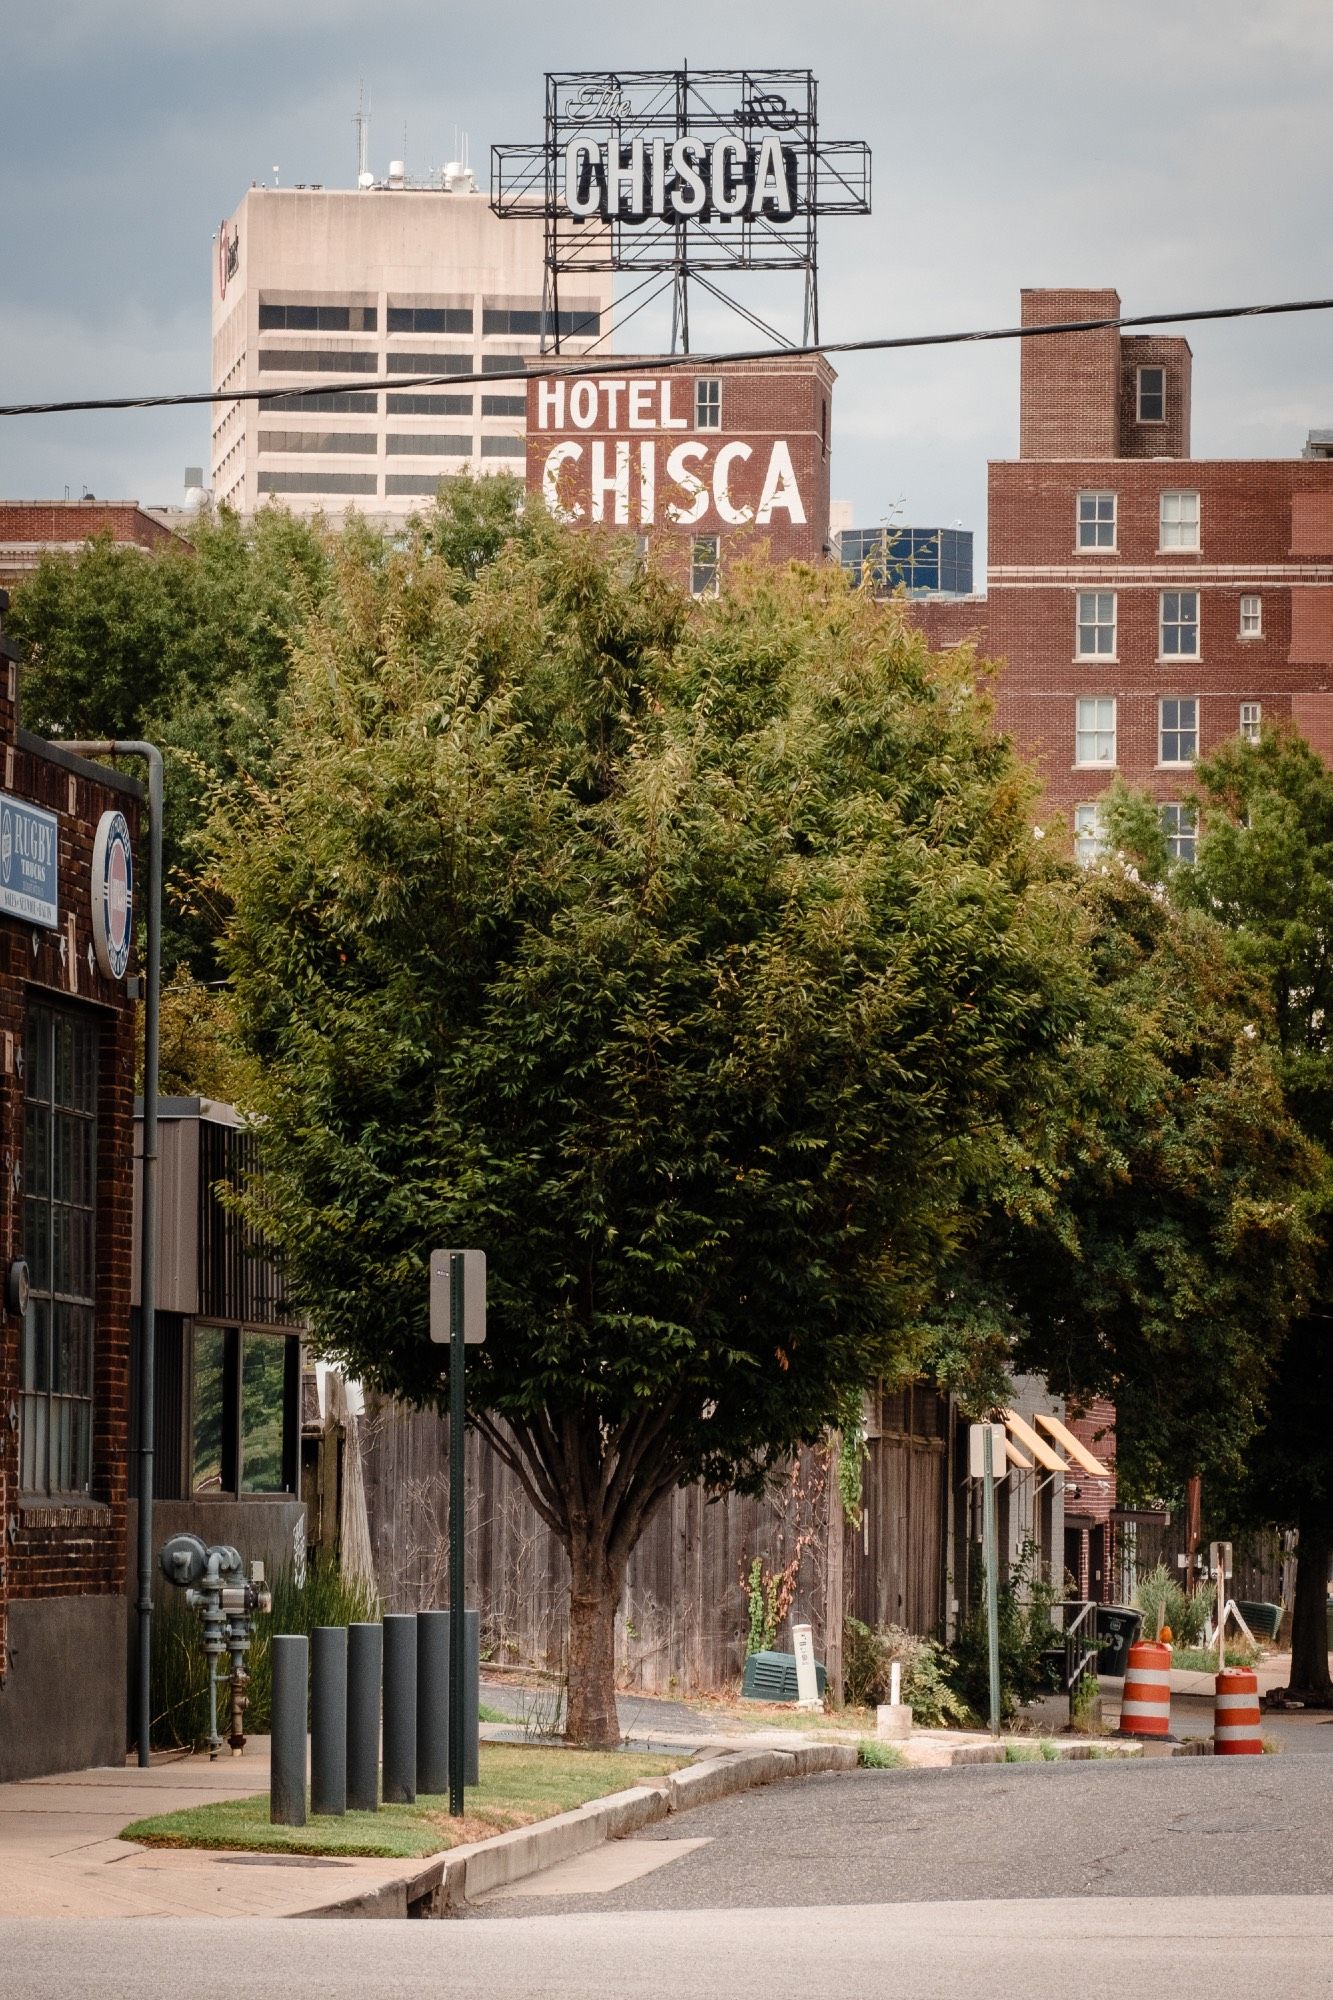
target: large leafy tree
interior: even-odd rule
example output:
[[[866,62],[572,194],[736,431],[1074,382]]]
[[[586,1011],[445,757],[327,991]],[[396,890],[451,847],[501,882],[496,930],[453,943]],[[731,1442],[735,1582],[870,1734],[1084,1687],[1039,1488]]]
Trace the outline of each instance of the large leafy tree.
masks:
[[[480,1243],[491,1253],[491,1335],[470,1370],[469,1410],[568,1550],[571,1574],[569,1731],[584,1742],[614,1738],[613,1617],[635,1539],[675,1483],[744,1484],[836,1420],[867,1380],[921,1358],[924,1305],[940,1262],[965,1228],[964,1193],[1016,1164],[1060,1088],[1059,1052],[1078,1015],[1077,922],[1031,837],[1031,787],[970,690],[966,659],[932,658],[899,616],[847,592],[837,573],[758,571],[713,606],[694,607],[623,551],[533,520],[485,566],[466,567],[419,533],[382,563],[343,563],[336,594],[299,638],[269,774],[227,797],[214,819],[214,892],[230,909],[224,949],[265,1145],[263,1223],[284,1245],[291,1284],[323,1343],[381,1387],[424,1404],[439,1401],[441,1356],[426,1340],[427,1257],[433,1243]]]
[[[1266,989],[1280,1081],[1288,1107],[1323,1160],[1318,1269],[1306,1310],[1295,1316],[1281,1350],[1268,1418],[1249,1460],[1238,1501],[1252,1519],[1298,1527],[1298,1555],[1292,1638],[1292,1692],[1333,1702],[1328,1665],[1327,1590],[1333,1545],[1333,1190],[1329,1154],[1333,1149],[1333,774],[1302,738],[1276,730],[1255,744],[1232,740],[1198,768],[1197,781],[1204,827],[1195,867],[1172,872],[1174,898],[1227,928],[1233,959]]]

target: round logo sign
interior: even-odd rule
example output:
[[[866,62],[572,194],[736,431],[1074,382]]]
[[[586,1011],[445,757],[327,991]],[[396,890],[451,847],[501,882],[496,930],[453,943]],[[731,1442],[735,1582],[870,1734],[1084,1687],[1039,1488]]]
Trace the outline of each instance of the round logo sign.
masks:
[[[133,923],[133,852],[127,822],[119,810],[103,813],[97,828],[91,874],[93,941],[98,962],[105,976],[119,981],[125,974],[131,950]]]

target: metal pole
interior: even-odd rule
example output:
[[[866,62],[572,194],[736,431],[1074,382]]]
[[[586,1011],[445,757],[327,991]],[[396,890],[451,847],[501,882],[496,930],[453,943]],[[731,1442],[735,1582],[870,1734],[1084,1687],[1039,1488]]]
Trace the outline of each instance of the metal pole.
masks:
[[[303,1635],[275,1635],[272,1639],[272,1688],[270,1822],[276,1825],[302,1826],[306,1824],[306,1737],[309,1640]]]
[[[449,1724],[449,1809],[452,1817],[464,1814],[465,1753],[464,1718],[465,1647],[464,1448],[465,1412],[465,1351],[463,1316],[464,1258],[455,1252],[450,1259],[450,1350],[449,1371],[450,1401],[449,1435],[450,1457],[449,1557],[450,1577]]]
[[[450,1764],[449,1612],[432,1609],[417,1615],[417,1785],[422,1794],[441,1795],[448,1789]]]
[[[996,1500],[993,1456],[994,1434],[992,1424],[986,1423],[983,1434],[983,1534],[986,1595],[989,1683],[989,1727],[992,1734],[998,1736],[1000,1729],[1000,1688],[998,1610],[998,1561]]]
[[[379,1802],[379,1764],[382,1669],[382,1628],[378,1622],[353,1623],[348,1629],[347,1717],[347,1804],[352,1810],[377,1811]]]
[[[149,808],[149,852],[146,937],[147,973],[144,1020],[144,1057],[140,1231],[140,1409],[139,1424],[137,1733],[138,1765],[147,1768],[151,1758],[151,1631],[154,1564],[153,1523],[156,1256],[157,1244],[158,1087],[160,1027],[162,846],[163,842],[163,761],[158,747],[138,740],[64,741],[59,746],[86,757],[120,755],[146,759],[148,770]]]
[[[313,1631],[310,1724],[311,1812],[317,1815],[343,1816],[347,1805],[347,1683],[348,1647],[346,1627],[324,1626]]]
[[[414,1803],[416,1795],[417,1702],[417,1639],[415,1614],[386,1614],[383,1623],[383,1771],[382,1794],[384,1803]]]
[[[480,1646],[480,1608],[467,1610],[465,1614],[466,1647],[464,1784],[475,1788],[480,1783],[479,1770]]]

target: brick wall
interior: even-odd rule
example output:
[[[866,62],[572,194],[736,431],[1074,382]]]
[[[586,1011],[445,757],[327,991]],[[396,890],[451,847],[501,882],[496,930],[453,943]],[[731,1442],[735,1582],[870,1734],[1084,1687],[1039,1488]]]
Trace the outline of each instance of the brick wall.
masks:
[[[1111,457],[1118,449],[1118,401],[1120,377],[1120,337],[1114,328],[1094,332],[1034,339],[1021,343],[1020,454],[1022,458]],[[1119,316],[1120,297],[1114,289],[1023,290],[1021,297],[1021,325],[1028,326]]]
[[[0,1581],[0,1681],[9,1662],[5,1641],[5,1608],[20,1601],[79,1595],[113,1596],[123,1591],[127,1476],[134,1048],[134,1010],[124,983],[113,984],[88,962],[92,943],[90,873],[97,822],[106,809],[122,810],[137,842],[138,786],[106,782],[93,768],[16,731],[15,665],[0,656],[0,778],[5,792],[56,813],[59,823],[59,930],[52,931],[0,916],[0,1231],[0,1263],[4,1271],[23,1252],[20,1186],[24,1121],[22,1066],[26,1003],[31,994],[94,1010],[100,1026],[99,1066],[92,1491],[72,1501],[26,1496],[18,1491],[18,1431],[7,1414],[19,1404],[21,1319],[6,1310],[0,1316],[0,1511],[6,1530]]]
[[[618,375],[610,362],[605,376],[560,381],[534,369],[528,385],[527,484],[552,510],[592,528],[643,535],[668,572],[687,582],[694,538],[717,535],[723,572],[742,555],[779,562],[823,560],[829,549],[829,480],[833,371],[821,356],[693,369],[680,367]],[[717,429],[697,426],[695,382],[700,378],[721,380],[721,422]]]
[[[1188,458],[1190,449],[1191,419],[1192,355],[1186,339],[1155,336],[1122,336],[1118,431],[1119,456],[1130,458]],[[1161,422],[1141,422],[1138,413],[1138,370],[1152,366],[1161,366],[1165,373],[1165,413]]]
[[[62,501],[0,501],[0,584],[18,581],[34,569],[42,553],[49,550],[75,551],[96,535],[109,535],[114,541],[152,548],[168,543],[186,548],[184,540],[140,508],[137,502]]]

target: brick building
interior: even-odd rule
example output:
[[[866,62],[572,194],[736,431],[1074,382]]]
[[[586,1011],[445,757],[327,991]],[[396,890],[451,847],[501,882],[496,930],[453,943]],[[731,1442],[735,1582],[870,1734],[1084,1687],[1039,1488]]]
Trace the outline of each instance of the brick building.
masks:
[[[730,562],[743,555],[815,562],[828,556],[831,399],[835,373],[821,355],[724,364],[703,373],[664,360],[659,373],[649,369],[572,379],[543,375],[536,364],[527,386],[527,484],[557,517],[637,535],[697,596],[717,592]]]
[[[48,553],[77,554],[94,536],[107,535],[114,541],[153,549],[163,544],[178,543],[180,538],[135,501],[105,502],[90,499],[55,501],[0,501],[0,586],[18,582],[35,570],[42,556]]]
[[[1050,806],[1067,815],[1072,838],[1085,859],[1098,851],[1100,795],[1117,774],[1158,799],[1178,853],[1193,851],[1187,780],[1195,759],[1236,733],[1257,733],[1265,721],[1292,721],[1325,756],[1333,756],[1333,458],[1310,454],[1284,461],[1205,460],[1190,457],[1191,350],[1183,338],[1125,336],[1114,328],[1023,342],[1019,459],[990,464],[988,597],[985,604],[929,606],[922,619],[935,643],[976,635],[987,654],[1006,663],[997,687],[997,721],[1041,770]],[[1028,290],[1021,296],[1024,325],[1116,316],[1121,306],[1114,290]]]
[[[127,982],[103,972],[94,943],[94,850],[103,817],[122,813],[131,842],[137,839],[140,789],[133,779],[82,760],[17,728],[15,650],[0,636],[0,1147],[4,1161],[0,1245],[5,1280],[0,1341],[0,1780],[123,1758],[125,1743],[125,1558],[130,1331],[134,1014]]]

